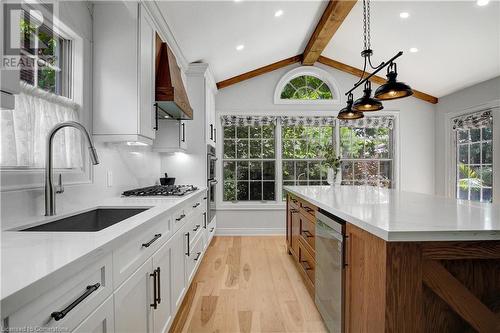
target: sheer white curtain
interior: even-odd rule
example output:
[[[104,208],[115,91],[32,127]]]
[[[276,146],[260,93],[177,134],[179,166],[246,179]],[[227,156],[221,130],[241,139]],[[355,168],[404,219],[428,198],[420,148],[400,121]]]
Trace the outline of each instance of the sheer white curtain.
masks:
[[[52,94],[21,82],[21,93],[16,95],[15,110],[1,110],[0,129],[1,146],[0,167],[8,167],[39,168],[44,167],[45,162],[46,140],[47,135],[51,128],[58,123],[70,120],[78,121],[79,115],[79,106],[70,99]],[[53,149],[54,167],[59,168],[82,168],[82,151],[80,133],[71,128],[60,130],[55,136]]]

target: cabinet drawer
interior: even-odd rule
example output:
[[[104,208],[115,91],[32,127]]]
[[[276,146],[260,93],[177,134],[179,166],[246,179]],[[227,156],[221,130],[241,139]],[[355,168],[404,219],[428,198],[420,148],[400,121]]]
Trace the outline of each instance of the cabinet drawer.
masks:
[[[317,217],[315,215],[317,208],[313,205],[305,201],[301,200],[301,213],[308,217],[312,218],[313,220]]]
[[[288,195],[289,201],[289,203],[292,207],[296,209],[300,209],[300,202],[298,198],[290,194]]]
[[[125,244],[113,251],[113,261],[114,283],[115,289],[140,266],[169,238],[172,231],[170,215],[163,214],[146,223],[148,226],[139,231],[122,242]]]
[[[181,207],[174,211],[173,215],[172,213],[173,229],[174,233],[181,228],[184,224],[186,220],[186,218],[185,207]]]
[[[42,332],[44,328],[48,331],[52,327],[64,328],[71,331],[99,306],[107,297],[111,295],[113,290],[112,275],[112,256],[110,253],[96,262],[85,267],[67,280],[55,288],[43,294],[7,318],[8,326],[13,332],[16,328],[28,327],[34,329],[39,328]]]
[[[298,260],[300,266],[306,274],[307,276],[310,280],[313,285],[314,285],[315,281],[315,261],[314,256],[310,254],[310,253],[306,248],[302,241],[298,241],[299,247]]]
[[[305,245],[311,247],[308,249],[313,255],[315,252],[315,223],[312,222],[309,217],[307,217],[302,214],[300,214],[300,237]]]
[[[186,256],[186,278],[189,284],[193,277],[197,267],[198,263],[201,259],[203,254],[203,239],[202,237],[198,237],[195,241],[194,245],[190,246],[189,252],[189,256]]]
[[[105,333],[114,332],[114,310],[113,297],[111,296],[101,305],[88,317],[72,332],[75,333],[86,333],[90,332],[95,333]]]

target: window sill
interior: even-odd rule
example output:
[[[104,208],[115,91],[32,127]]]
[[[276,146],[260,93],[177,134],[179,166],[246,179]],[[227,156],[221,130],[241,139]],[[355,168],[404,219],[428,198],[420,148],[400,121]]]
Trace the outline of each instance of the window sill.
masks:
[[[238,203],[221,203],[217,205],[216,210],[219,211],[237,211],[260,210],[286,210],[286,202],[280,203],[273,202],[267,203],[248,203],[240,202]]]

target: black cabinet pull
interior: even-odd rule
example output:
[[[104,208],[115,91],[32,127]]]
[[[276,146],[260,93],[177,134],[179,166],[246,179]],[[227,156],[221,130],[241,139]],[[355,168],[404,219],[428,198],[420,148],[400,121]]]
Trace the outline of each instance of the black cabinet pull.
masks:
[[[202,228],[207,229],[207,214],[205,211],[203,214],[204,222],[204,227]]]
[[[309,271],[307,270],[312,270],[312,268],[309,263],[305,260],[303,260],[302,259],[301,264],[304,269],[304,270]]]
[[[203,200],[207,200],[207,199],[206,195],[204,198],[203,196]]]
[[[188,256],[190,256],[190,234],[188,231],[185,235],[187,238],[187,252],[185,254]]]
[[[88,285],[85,292],[79,297],[64,309],[61,311],[51,312],[51,316],[54,320],[58,321],[62,319],[74,308],[86,298],[100,287],[100,283],[97,283],[93,285]]]
[[[181,123],[182,129],[182,142],[185,142],[185,123]]]
[[[157,271],[155,270],[152,272],[154,273],[150,273],[150,277],[153,277],[153,303],[149,305],[155,309],[156,311],[157,307]]]
[[[154,242],[162,236],[162,234],[155,234],[154,238],[152,238],[149,242],[141,244],[143,245],[141,246],[146,248],[153,244]]]
[[[197,256],[192,260],[197,261],[201,255],[201,252],[197,252]]]
[[[347,257],[348,259],[348,252],[347,254],[348,246],[348,241],[349,237],[348,235],[344,235],[343,248],[342,255],[343,253],[343,266],[346,267],[348,266]]]
[[[214,128],[214,141],[216,144],[217,141],[216,128]]]
[[[156,280],[157,278],[157,293],[158,291],[157,300],[157,304],[160,304],[161,302],[161,290],[160,288],[161,284],[160,271],[160,267],[157,267],[156,271],[157,275]]]
[[[156,103],[154,104],[155,108],[155,127],[153,129],[156,131],[158,131],[159,127],[159,123],[157,122],[159,122],[158,117],[159,119],[158,110],[158,104]]]
[[[185,216],[185,214],[180,215],[177,219],[176,217],[176,221],[178,221],[182,220]]]
[[[194,226],[196,227],[192,229],[194,230],[192,231],[197,232],[195,231],[199,230],[200,227],[202,227],[198,224]]]
[[[201,203],[197,203],[191,207],[195,208],[198,207],[200,204]]]
[[[214,230],[214,227],[212,227],[210,231],[211,232],[215,231]]]
[[[213,124],[210,124],[210,139],[213,140]]]
[[[306,236],[304,237],[311,238],[309,237],[314,237],[310,231],[308,230],[303,230],[302,233]]]

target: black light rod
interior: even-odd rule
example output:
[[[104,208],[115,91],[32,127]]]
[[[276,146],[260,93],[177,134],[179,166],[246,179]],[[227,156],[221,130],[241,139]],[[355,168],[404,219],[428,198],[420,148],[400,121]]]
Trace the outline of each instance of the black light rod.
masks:
[[[396,59],[402,55],[404,54],[402,53],[404,52],[400,51],[398,53],[386,62],[382,64],[382,65],[369,75],[367,77],[360,81],[356,84],[350,90],[345,93],[346,96],[361,85],[363,84],[373,76],[379,72],[381,70],[391,63]]]

